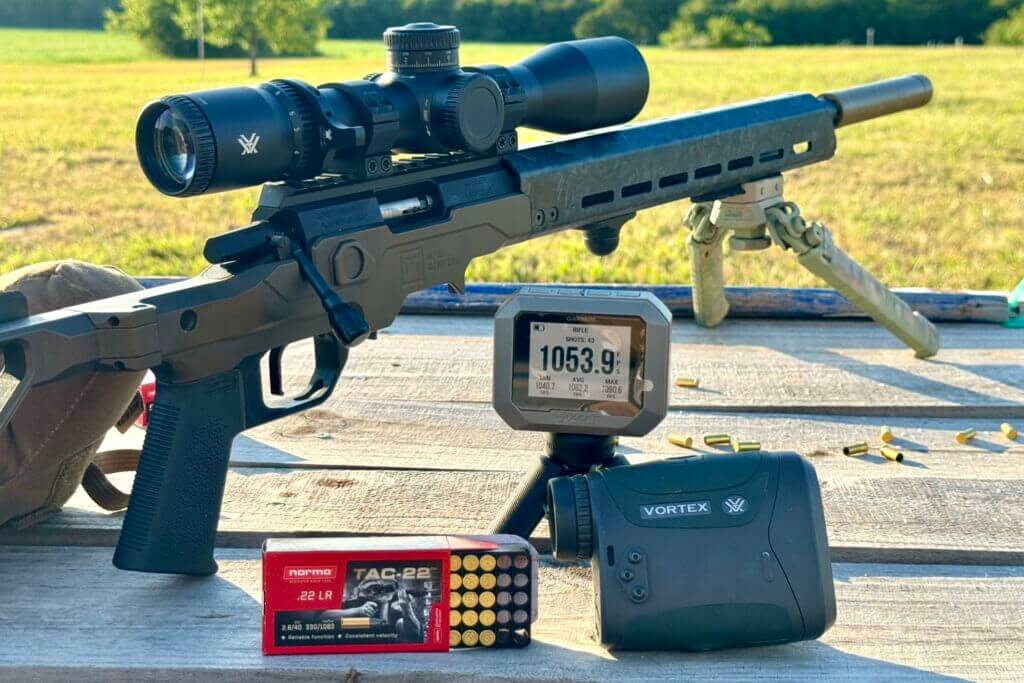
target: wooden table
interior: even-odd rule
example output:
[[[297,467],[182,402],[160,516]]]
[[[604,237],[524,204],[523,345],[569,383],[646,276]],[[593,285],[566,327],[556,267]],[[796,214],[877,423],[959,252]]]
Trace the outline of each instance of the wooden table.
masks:
[[[818,642],[704,654],[607,654],[593,642],[589,567],[543,565],[540,611],[533,644],[524,651],[465,651],[446,655],[261,657],[259,648],[261,590],[258,545],[268,536],[483,531],[517,480],[542,449],[543,435],[510,431],[490,409],[491,322],[487,317],[403,316],[379,338],[354,350],[336,395],[323,407],[251,431],[236,439],[220,528],[219,575],[202,580],[119,572],[109,564],[122,515],[104,513],[79,493],[65,511],[24,532],[0,531],[0,680],[162,680],[184,676],[199,680],[293,680],[686,679],[690,678],[889,679],[942,675],[975,679],[1024,679],[1024,443],[1010,443],[998,431],[999,422],[1017,420],[1024,429],[1024,331],[983,324],[942,325],[943,351],[932,361],[919,361],[873,323],[831,321],[731,321],[716,330],[700,330],[688,319],[676,323],[673,335],[673,373],[701,378],[699,390],[674,389],[670,417],[649,437],[622,440],[622,451],[636,459],[679,453],[664,439],[669,432],[726,432],[761,441],[767,450],[796,450],[812,459],[823,485],[838,600],[838,623]],[[844,443],[875,439],[883,423],[892,427],[907,458],[900,466],[875,456],[848,459],[839,452]],[[298,388],[308,367],[308,348],[295,348],[286,357],[287,384]],[[980,437],[965,446],[952,437],[965,427],[976,427]]]

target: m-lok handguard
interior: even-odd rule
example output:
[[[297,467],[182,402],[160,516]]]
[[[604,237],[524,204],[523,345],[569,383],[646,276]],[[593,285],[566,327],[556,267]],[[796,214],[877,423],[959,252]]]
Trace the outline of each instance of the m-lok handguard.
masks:
[[[460,292],[469,261],[509,245],[571,228],[584,230],[594,253],[608,253],[616,246],[622,225],[639,210],[695,196],[703,201],[737,194],[745,184],[828,159],[834,154],[836,126],[926,104],[932,91],[924,76],[914,76],[821,97],[791,94],[577,136],[499,156],[477,156],[465,153],[416,158],[397,164],[392,175],[372,180],[331,175],[296,183],[265,185],[251,225],[210,239],[203,254],[215,265],[190,280],[27,318],[17,300],[0,298],[0,350],[4,372],[0,387],[0,427],[7,424],[28,388],[78,373],[154,369],[158,385],[140,465],[114,561],[118,567],[131,570],[202,575],[216,571],[213,552],[232,439],[243,430],[322,403],[335,387],[350,348],[393,322],[407,294],[443,283]],[[316,369],[305,391],[285,398],[280,373],[281,349],[294,342],[314,338]],[[259,359],[269,354],[270,383],[264,392]]]

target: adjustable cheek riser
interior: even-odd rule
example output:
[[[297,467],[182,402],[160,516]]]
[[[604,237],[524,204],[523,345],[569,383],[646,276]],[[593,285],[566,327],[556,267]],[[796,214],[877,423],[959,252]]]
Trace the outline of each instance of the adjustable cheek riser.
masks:
[[[553,500],[553,543],[557,557],[591,555],[601,644],[613,649],[655,650],[660,649],[702,650],[797,641],[819,637],[835,620],[834,589],[818,483],[812,465],[795,453],[755,454],[708,459],[697,457],[623,467],[602,468],[584,476],[552,481],[551,490],[561,489],[560,499]],[[560,524],[560,516],[569,516],[570,524]],[[578,488],[585,483],[585,501]]]

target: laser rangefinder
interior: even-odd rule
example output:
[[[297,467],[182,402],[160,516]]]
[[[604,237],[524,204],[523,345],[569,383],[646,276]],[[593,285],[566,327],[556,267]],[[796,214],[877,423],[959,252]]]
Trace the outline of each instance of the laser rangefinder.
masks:
[[[548,490],[548,515],[555,558],[562,561],[591,560],[600,640],[608,648],[643,650],[702,650],[783,643],[820,637],[834,622],[837,610],[819,486],[813,466],[796,453],[751,453],[734,455],[698,455],[627,466],[599,467],[586,474],[551,479]]]

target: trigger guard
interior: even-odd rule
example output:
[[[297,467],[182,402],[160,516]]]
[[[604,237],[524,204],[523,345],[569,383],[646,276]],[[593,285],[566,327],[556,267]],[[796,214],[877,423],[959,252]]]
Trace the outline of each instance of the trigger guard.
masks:
[[[239,366],[245,386],[246,420],[245,429],[321,404],[331,394],[339,379],[347,359],[348,349],[332,332],[314,337],[314,348],[315,368],[305,389],[296,396],[272,396],[265,400],[263,395],[260,365],[261,354],[246,359]]]

